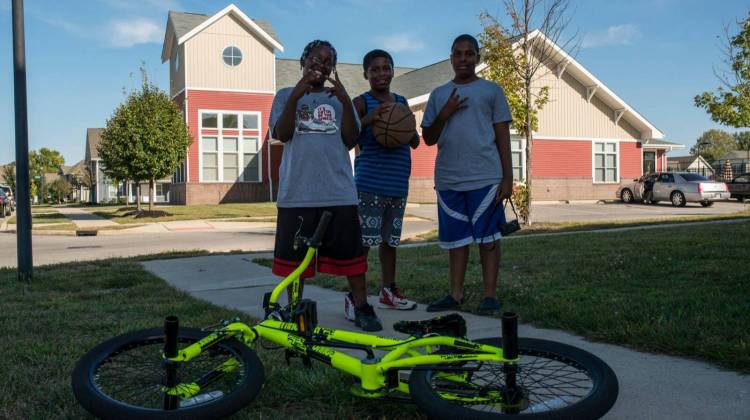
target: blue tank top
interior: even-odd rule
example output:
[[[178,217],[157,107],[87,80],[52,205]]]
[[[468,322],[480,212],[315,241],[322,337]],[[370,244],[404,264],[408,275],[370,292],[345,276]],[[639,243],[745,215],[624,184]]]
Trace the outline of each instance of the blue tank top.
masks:
[[[409,178],[411,170],[411,153],[409,144],[394,148],[386,148],[376,141],[373,135],[372,126],[368,126],[361,132],[358,142],[360,153],[355,160],[355,179],[357,191],[366,192],[395,197],[406,197],[408,193]],[[368,93],[361,94],[365,102],[367,114],[380,105],[380,101]],[[407,104],[406,99],[402,96],[394,94],[397,103]]]

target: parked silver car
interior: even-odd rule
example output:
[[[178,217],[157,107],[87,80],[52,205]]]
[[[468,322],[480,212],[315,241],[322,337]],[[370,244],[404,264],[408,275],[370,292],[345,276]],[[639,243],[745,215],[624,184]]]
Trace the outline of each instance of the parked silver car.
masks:
[[[648,174],[636,179],[632,183],[621,186],[616,193],[617,197],[626,203],[637,201],[654,204],[660,201],[670,201],[673,206],[680,207],[684,206],[689,202],[698,202],[705,207],[711,206],[714,201],[727,200],[731,197],[725,183],[711,181],[699,174],[680,172],[661,172],[653,174]]]

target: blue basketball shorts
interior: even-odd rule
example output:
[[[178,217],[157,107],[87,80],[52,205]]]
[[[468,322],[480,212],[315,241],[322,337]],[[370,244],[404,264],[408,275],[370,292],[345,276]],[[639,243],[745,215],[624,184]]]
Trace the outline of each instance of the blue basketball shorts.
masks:
[[[501,238],[500,225],[505,223],[505,213],[503,207],[495,202],[498,185],[494,184],[479,189],[467,191],[437,190],[438,206],[438,219],[439,225],[438,234],[441,247],[445,249],[450,249],[462,247],[472,243],[491,243]]]

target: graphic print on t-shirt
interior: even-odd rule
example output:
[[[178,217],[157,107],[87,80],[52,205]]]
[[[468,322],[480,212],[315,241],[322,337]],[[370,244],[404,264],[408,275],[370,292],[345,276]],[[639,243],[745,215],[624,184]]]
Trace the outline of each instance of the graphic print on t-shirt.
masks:
[[[309,104],[303,104],[297,112],[297,119],[296,134],[312,133],[325,134],[335,134],[338,130],[336,123],[336,113],[333,107],[329,104],[321,104],[311,110]]]

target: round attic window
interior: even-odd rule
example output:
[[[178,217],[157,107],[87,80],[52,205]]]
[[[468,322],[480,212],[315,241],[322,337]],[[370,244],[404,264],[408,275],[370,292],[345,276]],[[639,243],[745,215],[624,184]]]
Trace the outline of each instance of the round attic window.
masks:
[[[239,48],[234,46],[230,46],[225,48],[222,54],[223,61],[228,65],[233,67],[239,65],[242,60],[242,54]]]

